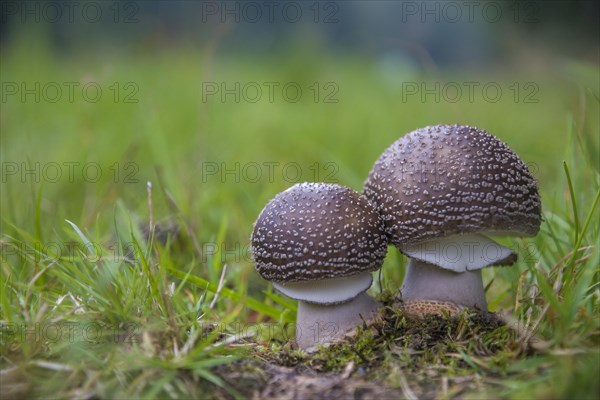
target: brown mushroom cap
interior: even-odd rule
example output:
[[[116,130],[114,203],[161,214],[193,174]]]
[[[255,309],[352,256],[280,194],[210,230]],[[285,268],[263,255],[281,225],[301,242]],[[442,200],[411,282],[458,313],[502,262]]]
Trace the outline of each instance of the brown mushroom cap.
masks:
[[[257,270],[264,279],[276,282],[293,282],[345,277],[368,271],[376,270],[382,265],[387,249],[387,242],[382,221],[375,209],[364,197],[349,188],[334,184],[314,183],[298,184],[279,194],[266,205],[256,221],[251,238],[251,252]]]
[[[365,183],[364,194],[376,206],[384,221],[388,239],[397,247],[452,235],[471,233],[489,233],[498,232],[529,236],[538,233],[541,222],[541,203],[536,182],[523,161],[504,143],[486,131],[471,126],[453,125],[438,125],[415,130],[393,143],[376,162]]]

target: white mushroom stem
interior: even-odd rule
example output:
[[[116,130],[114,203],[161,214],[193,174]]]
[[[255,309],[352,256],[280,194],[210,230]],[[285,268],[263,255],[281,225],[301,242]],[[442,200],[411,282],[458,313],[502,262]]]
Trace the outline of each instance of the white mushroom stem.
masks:
[[[457,273],[443,268],[414,259],[410,259],[404,281],[401,289],[402,299],[405,302],[409,302],[427,300],[433,300],[452,303],[454,304],[486,311],[487,307],[481,274],[481,270],[469,271]]]
[[[331,305],[311,303],[303,301],[299,301],[297,314],[296,337],[296,341],[300,348],[308,352],[314,352],[319,344],[328,344],[342,338],[346,335],[351,333],[358,326],[362,325],[363,320],[368,323],[374,316],[382,305],[364,292],[349,301],[344,303]]]
[[[370,272],[364,272],[349,277],[325,279],[317,281],[308,281],[285,283],[273,283],[274,288],[288,296],[299,301],[298,305],[296,329],[296,341],[300,348],[308,352],[315,351],[318,344],[326,345],[342,338],[364,322],[369,322],[377,311],[382,305],[366,294],[366,290],[371,286],[373,278]]]
[[[436,239],[402,247],[402,252],[411,257],[401,291],[403,301],[408,302],[422,300],[432,300],[451,303],[461,306],[487,311],[487,307],[481,274],[481,269],[495,265],[510,265],[516,261],[516,253],[481,234],[465,234]]]

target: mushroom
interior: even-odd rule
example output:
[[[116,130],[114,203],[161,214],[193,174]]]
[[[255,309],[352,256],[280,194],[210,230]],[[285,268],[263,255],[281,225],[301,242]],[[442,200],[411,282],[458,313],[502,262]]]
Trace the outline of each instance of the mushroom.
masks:
[[[296,330],[296,341],[300,348],[310,352],[315,350],[317,344],[327,344],[343,337],[363,322],[374,317],[380,304],[365,293],[372,283],[372,271],[380,268],[387,251],[387,242],[382,221],[372,205],[362,196],[349,188],[334,184],[314,183],[297,184],[279,194],[265,206],[254,225],[251,241],[251,253],[258,273],[265,279],[273,282],[274,288],[291,298],[299,301],[298,306]]]
[[[375,205],[383,219],[388,240],[410,259],[400,294],[406,310],[415,313],[440,313],[443,309],[453,313],[465,307],[486,311],[487,307],[481,275],[481,268],[497,265],[509,266],[516,262],[517,256],[513,251],[495,242],[486,235],[535,236],[541,224],[541,203],[536,182],[523,161],[504,143],[486,131],[474,127],[458,125],[438,125],[415,130],[393,143],[376,162],[365,183],[364,194]]]

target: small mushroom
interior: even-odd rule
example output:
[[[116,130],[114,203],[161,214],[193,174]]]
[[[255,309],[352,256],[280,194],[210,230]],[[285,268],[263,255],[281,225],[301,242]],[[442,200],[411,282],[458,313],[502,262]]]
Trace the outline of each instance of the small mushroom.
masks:
[[[251,238],[251,253],[258,273],[265,279],[271,281],[277,290],[298,301],[296,340],[299,346],[309,352],[315,350],[317,344],[327,344],[342,337],[364,321],[370,320],[381,305],[364,292],[373,284],[371,272],[381,267],[387,251],[387,243],[382,221],[372,205],[362,196],[351,189],[339,185],[318,183],[300,183],[279,194],[266,205],[256,221]]]
[[[404,136],[391,145],[376,162],[365,183],[364,194],[377,208],[384,221],[388,240],[410,258],[404,282],[400,292],[406,310],[416,313],[438,313],[444,310],[453,312],[465,307],[488,310],[481,276],[481,268],[497,265],[512,265],[518,257],[515,253],[495,242],[485,235],[499,235],[535,236],[541,224],[541,203],[536,182],[523,161],[504,143],[486,131],[474,127],[457,125],[437,125],[416,130]]]

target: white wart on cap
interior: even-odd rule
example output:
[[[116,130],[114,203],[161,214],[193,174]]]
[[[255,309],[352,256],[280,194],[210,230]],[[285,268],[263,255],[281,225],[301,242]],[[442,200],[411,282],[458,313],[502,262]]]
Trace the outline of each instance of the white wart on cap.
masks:
[[[376,162],[365,183],[364,194],[376,206],[384,221],[387,239],[412,259],[402,291],[404,297],[432,296],[422,292],[433,291],[437,293],[431,300],[452,301],[455,294],[439,286],[446,280],[413,270],[418,265],[434,265],[449,271],[466,274],[459,276],[448,275],[454,280],[454,291],[462,286],[475,287],[481,279],[479,269],[494,265],[512,265],[518,257],[512,251],[487,238],[485,234],[532,236],[538,233],[541,222],[541,203],[536,182],[524,162],[504,143],[486,131],[471,126],[455,125],[438,125],[415,130],[393,143]],[[464,306],[486,308],[482,286],[479,294],[463,301]],[[416,286],[417,275],[421,281]],[[425,284],[427,276],[430,282]]]

